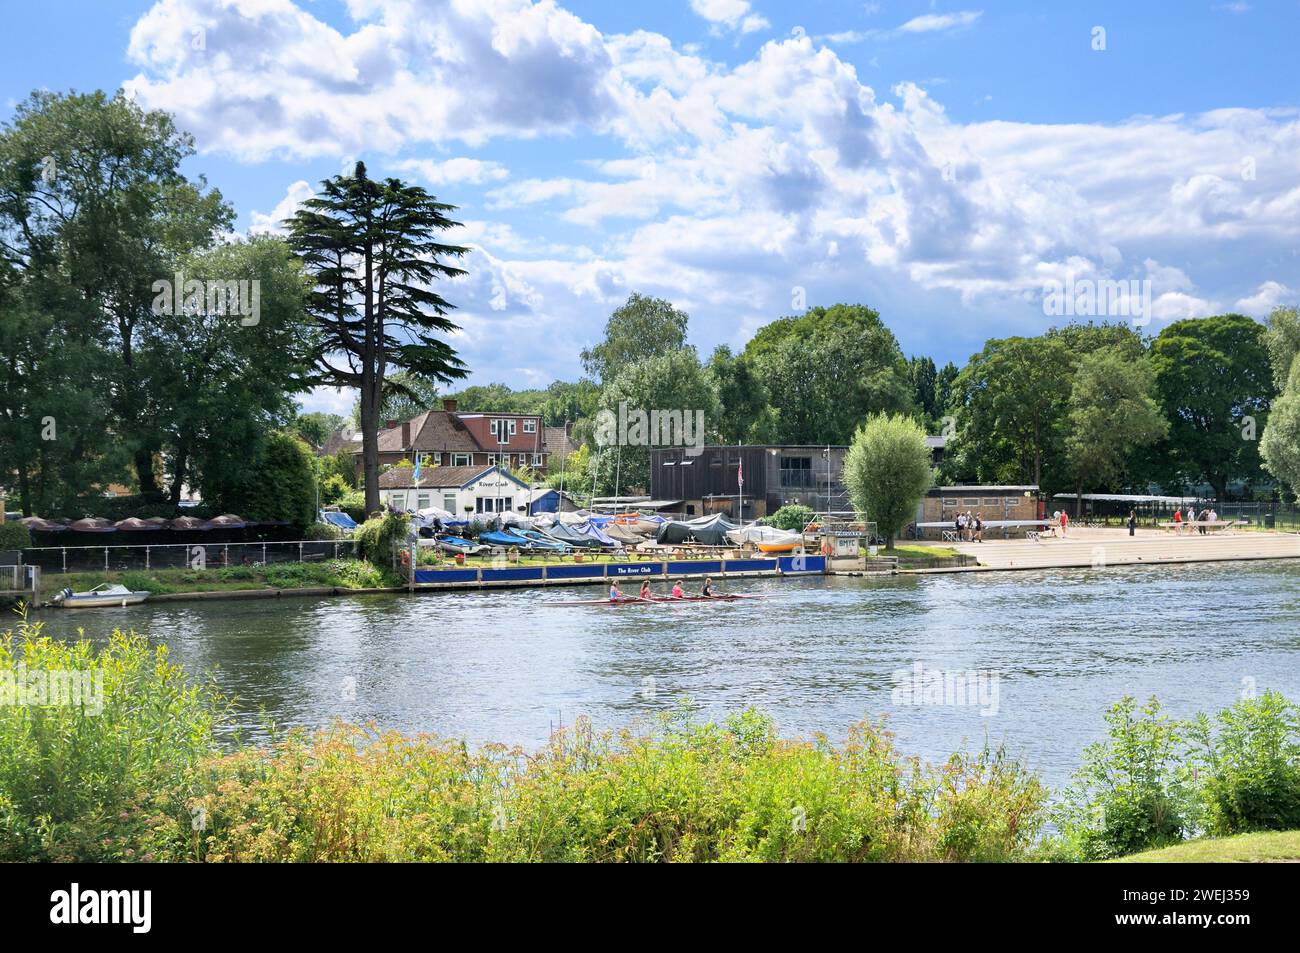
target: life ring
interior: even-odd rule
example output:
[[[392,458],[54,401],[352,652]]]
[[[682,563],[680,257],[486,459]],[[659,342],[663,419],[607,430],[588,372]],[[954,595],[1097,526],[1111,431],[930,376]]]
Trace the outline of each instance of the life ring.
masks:
[[[823,542],[821,549],[821,554],[827,557],[831,556],[833,551],[831,544],[828,542]]]
[[[409,550],[401,550],[401,565],[405,568],[409,567],[410,561],[410,555]]]

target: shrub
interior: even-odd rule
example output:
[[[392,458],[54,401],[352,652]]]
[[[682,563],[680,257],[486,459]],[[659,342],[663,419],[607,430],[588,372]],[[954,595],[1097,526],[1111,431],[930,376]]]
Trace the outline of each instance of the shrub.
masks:
[[[225,709],[213,689],[187,680],[181,668],[169,662],[166,647],[150,647],[142,636],[115,631],[105,648],[97,649],[86,640],[63,644],[44,636],[39,625],[23,619],[0,639],[0,691],[11,694],[0,707],[0,861],[104,861],[129,859],[140,854],[157,834],[191,827],[184,803],[198,762],[213,752],[213,731]],[[16,686],[41,684],[81,673],[92,679],[80,704],[41,704],[35,696],[17,704]]]
[[[766,524],[782,530],[800,532],[815,517],[815,512],[809,507],[799,504],[787,504],[777,510],[766,519]]]
[[[1055,816],[1064,841],[1059,846],[1066,856],[1089,860],[1109,858],[1176,843],[1194,829],[1195,803],[1188,770],[1179,762],[1183,741],[1180,725],[1161,715],[1160,703],[1154,698],[1139,710],[1133,697],[1124,697],[1107,712],[1108,740],[1085,747],[1083,761]]]
[[[1218,713],[1213,722],[1203,714],[1196,717],[1189,730],[1199,775],[1205,833],[1218,836],[1261,830],[1288,830],[1300,828],[1300,710],[1277,692],[1267,692],[1257,698],[1245,699]]]
[[[347,493],[339,498],[336,502],[340,509],[351,517],[358,524],[364,523],[368,517],[365,511],[365,495],[363,490],[355,490]]]
[[[0,551],[8,551],[25,549],[32,545],[30,532],[25,524],[14,521],[7,521],[0,524]]]
[[[330,505],[334,504],[350,492],[350,487],[342,476],[336,473],[331,473],[320,482],[320,500],[323,505]]]
[[[410,518],[408,514],[388,512],[381,516],[367,520],[356,530],[354,535],[359,556],[378,566],[388,566],[392,564],[394,549],[405,541],[409,532]]]

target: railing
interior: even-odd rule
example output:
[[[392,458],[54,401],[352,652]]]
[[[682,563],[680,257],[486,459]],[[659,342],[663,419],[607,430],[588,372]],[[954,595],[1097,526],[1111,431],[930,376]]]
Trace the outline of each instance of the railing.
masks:
[[[0,567],[0,591],[11,592],[29,591],[34,592],[38,591],[40,579],[40,567],[32,565],[8,565]]]
[[[354,539],[331,540],[233,543],[44,547],[34,547],[23,550],[23,561],[47,572],[118,571],[172,568],[211,569],[231,566],[324,561],[328,559],[355,558],[356,546]]]

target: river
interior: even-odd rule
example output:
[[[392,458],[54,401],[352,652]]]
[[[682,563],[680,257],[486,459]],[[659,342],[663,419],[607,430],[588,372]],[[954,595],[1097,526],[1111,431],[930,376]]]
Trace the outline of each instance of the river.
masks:
[[[935,761],[957,748],[1002,742],[1051,784],[1060,784],[1077,765],[1083,744],[1103,736],[1103,709],[1123,695],[1157,695],[1175,716],[1220,709],[1248,691],[1276,688],[1300,700],[1300,565],[1297,561],[892,577],[731,580],[726,585],[766,598],[731,603],[610,607],[550,606],[560,600],[599,597],[597,588],[150,604],[122,609],[43,612],[49,633],[73,637],[79,625],[96,639],[121,626],[168,643],[174,660],[196,673],[210,673],[237,702],[237,723],[245,738],[263,738],[265,724],[322,726],[337,718],[464,738],[539,746],[556,726],[586,714],[599,729],[646,722],[688,696],[704,716],[721,716],[753,705],[771,714],[785,737],[824,732],[839,742],[854,721],[886,715],[900,749]],[[895,692],[894,672],[914,673],[918,663],[927,671],[978,672],[984,694],[916,706]]]

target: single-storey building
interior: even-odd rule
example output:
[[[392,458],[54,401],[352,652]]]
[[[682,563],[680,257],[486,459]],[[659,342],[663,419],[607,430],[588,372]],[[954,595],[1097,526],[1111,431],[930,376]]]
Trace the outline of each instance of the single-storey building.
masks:
[[[955,521],[958,514],[971,513],[984,521],[1031,520],[1042,518],[1042,503],[1037,485],[1000,486],[996,485],[957,485],[932,487],[917,505],[916,523],[949,523]],[[922,535],[938,537],[941,531],[931,530]]]
[[[803,504],[818,512],[844,511],[851,507],[841,476],[846,446],[709,445],[698,452],[689,447],[651,448],[649,494],[656,499],[682,501],[682,510],[687,517],[724,513],[733,519],[750,520],[772,514],[784,504]]]
[[[504,512],[526,512],[533,492],[529,485],[499,467],[493,466],[448,466],[422,467],[421,477],[417,486],[413,467],[394,467],[379,476],[379,493],[381,502],[395,510],[416,510],[438,507],[460,516]]]

